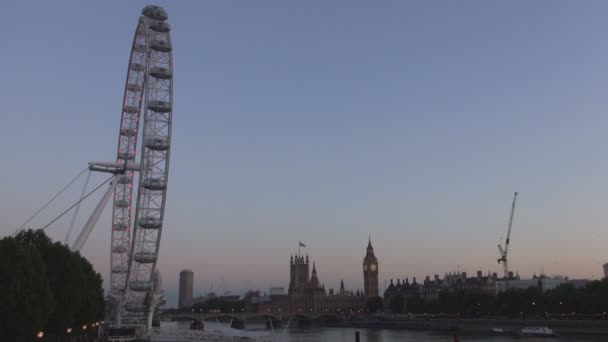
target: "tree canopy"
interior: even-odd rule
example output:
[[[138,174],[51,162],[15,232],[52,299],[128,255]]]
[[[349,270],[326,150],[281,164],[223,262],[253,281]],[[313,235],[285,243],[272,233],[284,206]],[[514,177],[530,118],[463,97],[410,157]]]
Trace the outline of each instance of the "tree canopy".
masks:
[[[392,313],[396,313],[397,314],[403,313],[404,309],[405,299],[403,295],[399,294],[390,299],[389,306],[391,310]]]
[[[456,314],[467,317],[488,316],[506,316],[510,317],[529,316],[541,316],[565,314],[598,315],[606,315],[608,311],[608,280],[589,282],[586,286],[577,288],[570,284],[563,284],[554,289],[543,291],[535,286],[527,289],[513,289],[497,294],[489,293],[473,289],[467,289],[452,291],[442,291],[433,299],[422,299],[416,295],[405,298],[406,311],[415,314],[425,313],[430,314]],[[403,298],[392,298],[390,304],[393,313],[398,313],[399,305]],[[397,302],[393,305],[393,299]]]
[[[0,336],[13,339],[28,338],[35,335],[37,331],[59,335],[65,333],[66,329],[102,320],[104,313],[104,302],[101,275],[95,271],[90,263],[77,252],[73,252],[66,246],[58,242],[53,243],[43,231],[26,230],[13,237],[6,237],[0,240],[0,281],[0,319],[3,323],[0,327]]]
[[[372,297],[368,299],[366,303],[366,307],[367,311],[371,313],[375,313],[379,311],[382,311],[384,306],[384,302],[382,298],[378,296],[374,297]]]

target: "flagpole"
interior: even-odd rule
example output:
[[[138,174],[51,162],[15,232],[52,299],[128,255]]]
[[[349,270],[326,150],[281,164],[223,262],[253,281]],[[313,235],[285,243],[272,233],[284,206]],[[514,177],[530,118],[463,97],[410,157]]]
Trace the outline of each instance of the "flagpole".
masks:
[[[301,248],[301,244],[299,240],[298,247],[298,255],[300,255]]]

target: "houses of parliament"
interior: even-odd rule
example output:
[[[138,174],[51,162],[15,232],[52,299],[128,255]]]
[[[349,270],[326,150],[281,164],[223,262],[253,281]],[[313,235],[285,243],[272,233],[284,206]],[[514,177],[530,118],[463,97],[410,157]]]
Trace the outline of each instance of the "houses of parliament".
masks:
[[[332,289],[326,290],[325,286],[318,277],[316,263],[310,259],[308,255],[300,254],[292,255],[290,259],[290,280],[287,294],[271,296],[266,303],[258,303],[257,312],[271,312],[341,312],[356,311],[364,309],[368,298],[379,296],[378,281],[378,275],[379,267],[370,238],[362,265],[363,275],[363,291],[359,290],[355,291],[345,289],[343,279],[340,283],[340,288],[336,291]]]

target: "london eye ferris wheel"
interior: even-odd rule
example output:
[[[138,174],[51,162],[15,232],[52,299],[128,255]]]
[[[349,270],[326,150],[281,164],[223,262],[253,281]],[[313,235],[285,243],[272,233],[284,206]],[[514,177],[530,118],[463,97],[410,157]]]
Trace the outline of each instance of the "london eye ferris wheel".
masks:
[[[173,76],[172,45],[170,35],[171,26],[166,22],[168,17],[164,9],[156,6],[146,6],[139,19],[131,49],[121,110],[116,161],[115,167],[121,171],[114,182],[111,240],[111,264],[110,293],[113,298],[120,298],[118,309],[132,316],[144,315],[151,310],[150,295],[152,291],[162,231],[169,172],[173,99]]]

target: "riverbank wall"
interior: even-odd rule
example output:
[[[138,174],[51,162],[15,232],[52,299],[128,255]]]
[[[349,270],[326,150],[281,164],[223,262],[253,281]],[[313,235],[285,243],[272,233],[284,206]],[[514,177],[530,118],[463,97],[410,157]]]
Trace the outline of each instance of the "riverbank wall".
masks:
[[[520,332],[522,328],[536,326],[546,326],[552,329],[559,336],[579,336],[602,337],[608,339],[608,321],[600,320],[551,320],[507,319],[475,319],[459,318],[425,319],[413,318],[411,319],[384,319],[380,320],[374,319],[349,320],[332,323],[327,325],[343,327],[389,329],[402,329],[446,332],[458,332],[464,335],[492,335],[496,333],[492,329],[501,329],[505,334],[516,335]]]

